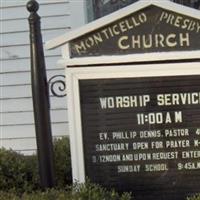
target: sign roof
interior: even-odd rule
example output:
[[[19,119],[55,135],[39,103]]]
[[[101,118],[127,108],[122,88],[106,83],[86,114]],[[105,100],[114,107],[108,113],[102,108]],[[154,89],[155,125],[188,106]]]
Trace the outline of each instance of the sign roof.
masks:
[[[181,5],[167,0],[141,0],[133,4],[111,14],[99,19],[92,22],[76,30],[68,32],[65,34],[53,39],[49,41],[45,44],[46,49],[52,49],[71,42],[88,34],[107,25],[126,17],[130,15],[131,14],[151,6],[155,6],[162,9],[171,11],[172,12],[190,17],[195,19],[200,20],[200,12],[197,10],[187,7]],[[199,36],[200,32],[196,32],[198,33]]]

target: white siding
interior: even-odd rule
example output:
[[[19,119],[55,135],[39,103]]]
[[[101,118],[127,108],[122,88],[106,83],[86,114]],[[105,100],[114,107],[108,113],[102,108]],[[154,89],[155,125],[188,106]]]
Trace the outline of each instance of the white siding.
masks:
[[[0,63],[1,61],[0,82],[0,147],[11,148],[14,150],[27,154],[35,153],[36,149],[35,129],[34,126],[32,102],[30,64],[29,30],[28,19],[29,14],[26,8],[27,0],[1,0],[0,10],[1,14],[0,22],[1,26]],[[43,37],[43,41],[47,41],[64,33],[75,27],[82,25],[85,21],[84,14],[84,1],[62,0],[37,0],[40,4],[39,14],[41,17],[41,24]],[[68,130],[68,122],[67,101],[66,97],[59,98],[50,93],[52,130],[54,137],[59,137],[65,135],[69,135]],[[61,55],[60,49],[49,51],[45,51],[45,55],[48,81],[52,76],[64,74],[64,69],[60,68],[56,64]],[[80,16],[76,16],[78,12]]]

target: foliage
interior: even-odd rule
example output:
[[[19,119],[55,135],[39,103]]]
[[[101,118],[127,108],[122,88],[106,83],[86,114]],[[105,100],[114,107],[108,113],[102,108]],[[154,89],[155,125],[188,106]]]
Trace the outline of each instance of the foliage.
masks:
[[[91,182],[87,181],[86,184],[74,184],[74,185],[71,190],[72,192],[72,198],[70,199],[77,200],[131,200],[131,194],[127,193],[122,193],[124,194],[120,195],[115,191],[113,190],[109,191],[99,185],[90,183]]]
[[[54,151],[55,163],[55,167],[56,175],[57,185],[59,188],[63,188],[72,183],[71,163],[70,150],[70,146],[69,139],[66,137],[64,137],[60,139],[56,139],[54,142]]]
[[[10,192],[0,191],[0,199],[3,200],[21,200],[19,196],[15,195],[17,194],[13,192]]]
[[[10,193],[0,192],[0,199],[3,200],[54,200],[131,200],[131,195],[126,193],[120,195],[114,191],[108,191],[97,185],[87,182],[89,183],[83,184],[76,184],[73,186],[65,189],[53,189],[42,192],[43,191],[37,191],[30,193],[25,193],[20,196],[13,193]]]
[[[200,194],[197,194],[192,197],[186,199],[188,200],[200,200]]]
[[[10,191],[10,190],[19,192],[30,191],[34,190],[38,188],[38,178],[36,164],[37,162],[35,156],[25,156],[17,153],[11,150],[0,149],[0,189],[6,191]]]
[[[38,161],[36,155],[28,156],[23,155],[11,150],[0,149],[0,190],[7,191],[13,191],[19,193],[30,192],[36,190],[40,188],[39,184]],[[72,177],[71,172],[70,151],[69,138],[61,138],[63,139],[58,139],[54,141],[54,148],[55,164],[56,178],[57,184],[59,188],[64,188],[67,184],[71,184]]]
[[[40,191],[36,191],[31,193],[25,193],[20,196],[20,195],[13,192],[6,192],[0,191],[0,199],[3,200],[64,200],[69,199],[69,192],[68,192],[64,190],[58,190],[52,189],[44,192]]]

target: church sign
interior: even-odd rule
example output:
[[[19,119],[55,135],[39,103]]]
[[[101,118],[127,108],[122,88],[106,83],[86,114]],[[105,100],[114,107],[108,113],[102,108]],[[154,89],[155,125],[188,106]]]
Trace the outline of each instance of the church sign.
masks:
[[[85,35],[75,39],[71,41],[70,45],[71,51],[71,57],[95,56],[108,55],[119,55],[137,53],[159,52],[176,51],[199,50],[200,42],[200,20],[196,19],[180,14],[154,6],[150,6],[123,18],[103,27]]]
[[[69,125],[71,148],[73,177],[74,181],[85,182],[86,178],[107,188],[113,188],[120,192],[132,192],[135,200],[183,200],[196,193],[200,192],[200,66],[200,14],[197,10],[179,5],[169,1],[145,1],[141,0],[127,7],[89,24],[78,30],[59,37],[47,43],[47,48],[53,48],[66,43],[62,50],[63,57],[62,62],[66,68],[66,78],[68,105]]]
[[[191,193],[195,193],[200,192],[200,188],[199,184],[200,180],[200,75],[190,76],[136,77],[130,77],[103,79],[87,79],[79,81],[82,122],[82,131],[84,155],[85,171],[85,175],[90,178],[92,182],[96,182],[108,188],[114,188],[120,191],[131,191],[135,196],[135,200],[183,200]]]

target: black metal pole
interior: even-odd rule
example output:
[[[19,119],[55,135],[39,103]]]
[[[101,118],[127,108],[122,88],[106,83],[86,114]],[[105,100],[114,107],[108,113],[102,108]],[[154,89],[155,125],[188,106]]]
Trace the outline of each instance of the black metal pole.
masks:
[[[48,84],[47,83],[46,72],[44,55],[42,39],[40,24],[40,18],[37,12],[39,8],[39,4],[34,0],[32,0],[27,3],[27,9],[30,13],[29,20],[30,31],[31,57],[31,73],[32,89],[33,103],[35,124],[37,145],[37,149],[39,164],[40,180],[42,189],[49,188],[55,186],[55,181],[53,161],[53,148],[52,139],[50,118],[49,103]]]

